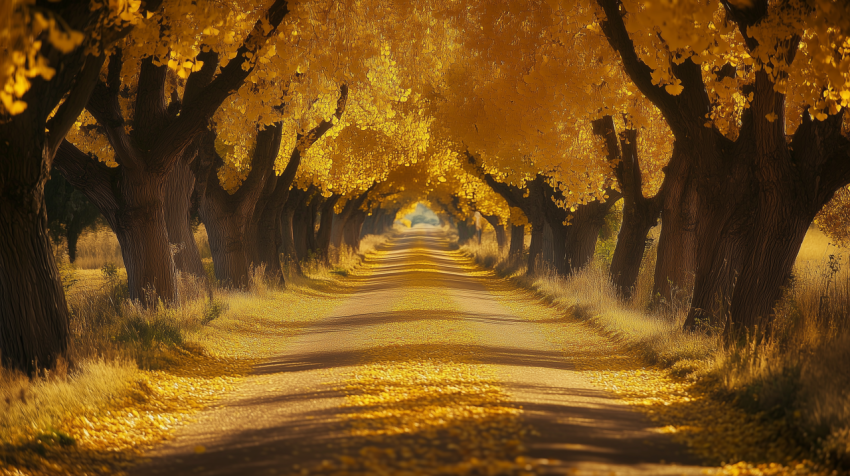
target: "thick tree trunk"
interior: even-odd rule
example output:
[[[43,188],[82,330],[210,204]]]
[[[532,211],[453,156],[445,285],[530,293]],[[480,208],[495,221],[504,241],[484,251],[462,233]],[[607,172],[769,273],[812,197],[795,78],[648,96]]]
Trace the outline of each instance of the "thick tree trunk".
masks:
[[[174,259],[176,268],[181,272],[191,274],[203,279],[207,276],[191,228],[189,215],[192,201],[195,179],[189,165],[191,161],[184,157],[178,160],[166,179],[164,191],[164,210],[169,241],[174,251]]]
[[[281,124],[276,124],[257,132],[251,170],[245,180],[234,194],[230,194],[221,186],[216,171],[224,164],[223,160],[214,149],[215,133],[207,132],[199,142],[198,157],[199,164],[195,172],[202,190],[199,214],[206,227],[217,280],[225,287],[242,288],[248,286],[250,261],[248,248],[252,242],[249,238],[250,221],[254,215],[262,194],[264,186],[270,178],[274,176],[273,166],[280,147],[281,133]]]
[[[499,217],[496,215],[481,215],[494,228],[495,236],[497,243],[498,248],[501,252],[504,249],[507,243],[505,228],[499,221]]]
[[[630,298],[635,287],[646,247],[649,230],[657,224],[662,202],[669,188],[669,180],[667,176],[656,196],[649,198],[644,198],[642,186],[642,175],[637,150],[637,131],[631,129],[623,132],[621,136],[621,145],[622,159],[617,168],[617,177],[623,192],[623,218],[610,268],[612,280],[619,294],[626,299]],[[675,168],[675,163],[667,166]]]
[[[248,285],[248,263],[245,252],[244,245],[245,241],[244,224],[246,217],[227,209],[227,204],[209,196],[202,201],[199,214],[206,227],[216,278],[223,287],[241,288]]]
[[[309,192],[298,189],[292,189],[286,203],[281,213],[280,221],[281,227],[281,252],[285,261],[291,272],[299,276],[303,274],[295,242],[293,222],[294,217],[297,210],[306,209],[305,201],[309,198]]]
[[[552,228],[549,223],[544,221],[542,239],[541,260],[549,265],[553,265],[555,263],[556,247],[554,243],[556,238]],[[557,239],[559,243],[559,248],[563,251],[565,250],[564,241],[565,236],[561,236],[559,235]]]
[[[321,206],[320,225],[317,235],[317,256],[327,265],[330,261],[330,256],[331,234],[335,214],[334,207],[342,195],[334,194],[324,201]]]
[[[58,150],[54,164],[71,184],[84,193],[87,197],[100,211],[118,238],[127,272],[130,298],[141,302],[146,305],[156,304],[157,299],[169,302],[179,302],[176,280],[176,271],[166,228],[162,199],[164,179],[160,174],[122,167],[111,169],[93,160],[65,140]]]
[[[524,225],[517,226],[511,223],[510,246],[508,254],[512,259],[514,258],[521,257],[524,251],[525,227]]]
[[[283,280],[283,272],[281,267],[279,251],[283,243],[281,219],[281,215],[289,195],[289,184],[284,185],[281,180],[277,180],[278,183],[271,196],[266,200],[261,200],[255,212],[254,217],[249,225],[249,232],[246,237],[251,246],[247,250],[249,263],[253,266],[265,265],[265,275],[273,280]]]
[[[15,116],[4,115],[0,121],[0,363],[7,368],[21,370],[32,376],[37,369],[50,369],[66,353],[70,336],[68,310],[62,285],[49,239],[44,192],[56,150],[82,110],[96,82],[105,57],[86,56],[86,48],[81,47],[63,53],[44,40],[39,53],[54,70],[49,81],[39,77],[30,78],[31,86],[21,99],[27,104],[26,110]],[[64,19],[68,30],[86,30],[94,17],[88,5],[72,2],[38,7],[46,13]],[[108,36],[120,37],[107,30]]]
[[[165,222],[162,199],[164,180],[161,175],[148,173],[144,171],[121,168],[119,185],[121,193],[121,201],[115,213],[104,213],[119,241],[128,278],[130,298],[142,302],[147,305],[154,305],[160,299],[166,302],[180,302],[176,282],[176,269],[172,255]],[[96,197],[89,197],[96,204]]]
[[[307,251],[315,256],[318,252],[317,229],[317,217],[323,198],[317,191],[311,199],[305,221],[305,242]]]
[[[577,206],[571,226],[571,235],[567,250],[568,273],[573,273],[585,267],[592,261],[600,232],[605,223],[605,218],[617,199],[611,192],[609,200],[603,203],[596,201]]]
[[[540,266],[542,262],[543,240],[544,226],[545,221],[540,217],[530,218],[531,228],[531,241],[530,241],[526,275],[531,276],[540,271]]]
[[[302,208],[295,210],[292,220],[292,228],[295,253],[299,261],[305,259],[308,254],[308,243],[309,217],[310,207],[306,206]]]
[[[651,228],[657,224],[659,212],[658,207],[650,207],[626,204],[624,207],[623,218],[611,264],[610,271],[613,283],[621,296],[627,299],[631,297],[639,274],[641,265],[647,245],[647,237]]]
[[[24,371],[31,375],[39,368],[50,368],[67,350],[69,335],[68,310],[62,286],[48,238],[47,220],[42,193],[43,185],[47,178],[45,173],[39,187],[5,189],[0,197],[0,354],[3,366]],[[25,169],[24,164],[39,164],[40,160],[23,159],[22,155],[11,154],[13,146],[4,146],[0,140],[0,168],[6,181],[12,176],[10,169],[16,168]],[[32,146],[33,152],[41,149]]]
[[[688,296],[692,290],[696,265],[696,231],[698,199],[695,186],[690,178],[688,158],[682,155],[686,153],[681,143],[675,143],[673,151],[673,156],[665,174],[665,185],[669,185],[661,203],[661,228],[657,250],[656,265],[654,275],[653,300],[661,299],[670,302]]]
[[[347,221],[343,233],[343,241],[345,245],[352,249],[355,253],[359,252],[361,237],[362,239],[362,227],[366,218],[366,212],[359,210],[355,210]]]
[[[593,259],[599,234],[604,225],[605,217],[620,196],[619,192],[611,189],[607,189],[608,200],[603,203],[597,201],[576,205],[574,213],[564,209],[553,202],[553,197],[559,198],[560,191],[556,190],[546,183],[542,183],[542,197],[540,201],[547,224],[552,228],[554,238],[553,263],[556,271],[563,276],[568,276],[588,265]]]

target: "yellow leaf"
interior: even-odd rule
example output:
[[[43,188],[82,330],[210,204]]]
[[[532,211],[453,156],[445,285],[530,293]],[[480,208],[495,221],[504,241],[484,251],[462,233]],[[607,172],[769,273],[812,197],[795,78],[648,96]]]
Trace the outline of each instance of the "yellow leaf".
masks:
[[[200,454],[205,453],[206,449],[203,445],[199,445],[195,446],[194,450],[196,454]]]
[[[770,113],[765,116],[768,121],[772,123],[779,117],[774,113]]]
[[[675,96],[681,94],[682,90],[683,92],[684,87],[679,84],[674,84],[676,85],[669,85],[665,86],[665,90],[670,94]]]

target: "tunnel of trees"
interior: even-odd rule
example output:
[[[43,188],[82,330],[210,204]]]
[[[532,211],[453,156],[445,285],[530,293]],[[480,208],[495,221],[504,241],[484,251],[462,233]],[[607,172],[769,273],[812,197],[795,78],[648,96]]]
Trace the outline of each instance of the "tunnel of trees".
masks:
[[[740,330],[770,330],[772,310],[788,279],[805,233],[815,221],[836,240],[847,236],[850,132],[850,12],[829,0],[649,3],[628,0],[423,2],[368,0],[243,1],[35,2],[12,0],[1,11],[0,90],[0,355],[5,366],[29,372],[50,367],[68,350],[69,315],[52,242],[65,241],[71,263],[83,229],[106,225],[119,238],[131,298],[145,301],[150,292],[167,304],[181,301],[177,279],[183,273],[208,279],[192,234],[191,220],[197,216],[207,230],[216,280],[224,287],[245,287],[252,267],[264,266],[268,278],[279,282],[308,259],[331,260],[331,250],[359,246],[361,236],[386,232],[418,202],[428,203],[457,232],[459,242],[477,239],[483,226],[493,229],[499,250],[524,263],[530,275],[545,267],[567,277],[591,263],[601,231],[614,208],[623,214],[608,272],[622,300],[631,298],[644,257],[649,230],[660,224],[653,292],[660,300],[692,295],[685,330],[735,336]]]

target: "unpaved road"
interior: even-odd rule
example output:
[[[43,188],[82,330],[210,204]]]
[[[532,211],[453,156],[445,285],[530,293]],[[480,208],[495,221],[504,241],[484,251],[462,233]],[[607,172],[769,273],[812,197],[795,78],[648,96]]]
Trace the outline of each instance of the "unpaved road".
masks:
[[[506,473],[581,474],[704,474],[693,458],[656,429],[650,421],[593,384],[569,363],[569,348],[547,339],[546,325],[520,316],[488,289],[499,279],[475,269],[452,249],[437,229],[416,228],[398,236],[369,262],[372,272],[347,278],[357,281],[357,290],[334,312],[293,338],[284,352],[257,368],[254,375],[216,407],[201,413],[196,421],[181,428],[173,440],[151,452],[134,474],[203,474],[226,475],[275,474],[451,474],[463,472],[486,475],[479,460],[533,461],[533,466],[504,467]],[[575,331],[576,347],[595,348],[586,341],[587,329]],[[369,465],[338,463],[345,454],[354,460],[373,458]],[[513,432],[522,443],[516,450],[528,459],[516,460],[508,445],[515,445]],[[426,459],[442,457],[455,459],[454,467]],[[538,303],[537,313],[555,312]],[[376,460],[369,452],[390,451]],[[475,399],[478,387],[488,396]],[[577,326],[581,323],[558,323],[554,325]]]

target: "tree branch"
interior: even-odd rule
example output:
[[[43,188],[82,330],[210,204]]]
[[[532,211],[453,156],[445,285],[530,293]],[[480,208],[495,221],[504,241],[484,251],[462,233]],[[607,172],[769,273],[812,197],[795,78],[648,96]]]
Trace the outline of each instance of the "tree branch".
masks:
[[[105,61],[105,55],[101,54],[100,56],[87,56],[85,63],[80,73],[78,73],[74,84],[68,96],[60,106],[56,113],[47,123],[47,150],[48,160],[52,160],[65,137],[86,105],[98,80],[100,71]]]
[[[133,121],[133,137],[139,144],[153,144],[160,132],[159,130],[163,125],[168,116],[165,92],[167,69],[166,65],[154,66],[152,57],[147,57],[142,60],[140,68]]]
[[[242,196],[256,192],[259,187],[264,187],[269,178],[274,176],[274,164],[279,152],[282,138],[282,123],[278,122],[262,130],[258,131],[251,165],[251,169],[247,177],[238,190],[233,196],[239,201]]]
[[[199,71],[192,72],[187,79],[182,100],[183,108],[200,98],[202,92],[212,81],[216,70],[219,64],[219,56],[217,52],[211,50],[206,52],[201,52],[196,59],[203,62],[203,65]]]
[[[121,84],[120,76],[122,63],[122,55],[121,50],[117,49],[110,58],[107,74],[107,80],[106,84],[100,81],[96,84],[87,104],[86,108],[101,126],[115,152],[115,159],[121,165],[130,168],[143,168],[144,164],[124,127],[125,123],[118,100],[118,96]]]
[[[622,5],[621,0],[596,0],[606,15],[605,20],[601,21],[601,27],[611,47],[620,54],[625,71],[634,83],[649,100],[663,111],[672,111],[675,107],[673,96],[666,92],[663,86],[653,84],[652,77],[652,69],[639,58],[636,52],[635,46],[629,35],[620,12]]]
[[[275,0],[265,16],[256,22],[252,30],[237,51],[237,55],[225,67],[221,68],[221,73],[206,86],[198,95],[198,99],[184,105],[183,112],[164,134],[153,149],[151,156],[156,162],[149,164],[153,170],[166,171],[201,131],[203,127],[225,100],[234,93],[254,69],[257,59],[256,53],[275,32],[277,27],[289,12],[287,0]]]
[[[304,151],[311,146],[329,130],[334,125],[334,121],[323,120],[320,124],[315,127],[308,133],[304,135],[299,135],[297,139],[298,147],[301,148],[303,143]],[[348,86],[344,83],[340,88],[340,96],[337,102],[337,107],[333,116],[338,122],[346,109],[348,94]]]
[[[84,153],[68,141],[63,140],[57,151],[54,161],[54,165],[72,185],[83,192],[98,208],[109,221],[114,217],[119,207],[112,189],[113,182],[116,178],[118,171],[107,166]]]

